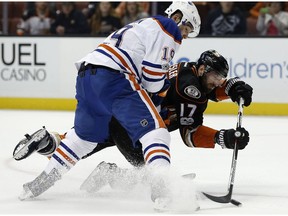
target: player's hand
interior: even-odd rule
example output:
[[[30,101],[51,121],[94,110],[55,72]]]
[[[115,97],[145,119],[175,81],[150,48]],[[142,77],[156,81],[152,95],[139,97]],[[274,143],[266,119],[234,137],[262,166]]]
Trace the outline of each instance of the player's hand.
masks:
[[[244,100],[244,106],[248,106],[251,104],[252,100],[253,88],[248,84],[243,81],[240,80],[240,78],[236,77],[228,80],[226,86],[225,91],[228,96],[230,96],[231,99],[234,103],[235,101],[239,104],[240,97],[242,97]]]
[[[160,105],[163,101],[170,87],[170,81],[167,79],[166,78],[163,86],[160,91],[156,93],[152,93],[151,96],[150,95],[152,101],[156,107]]]
[[[223,129],[217,132],[215,136],[215,142],[219,144],[222,148],[234,149],[236,141],[237,141],[238,149],[241,150],[245,148],[248,143],[250,139],[249,137],[249,133],[246,129],[241,127],[242,128],[238,128],[237,131],[233,129],[229,129],[227,130]]]

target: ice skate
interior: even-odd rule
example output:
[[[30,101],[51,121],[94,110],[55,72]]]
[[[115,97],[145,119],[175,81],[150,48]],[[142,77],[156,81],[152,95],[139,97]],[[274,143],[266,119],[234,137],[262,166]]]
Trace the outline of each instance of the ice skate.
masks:
[[[34,198],[34,196],[32,192],[27,185],[28,184],[24,184],[23,186],[23,190],[19,196],[18,199],[22,201]]]
[[[153,207],[155,211],[160,212],[177,213],[181,213],[185,214],[192,213],[199,210],[199,206],[197,202],[196,195],[193,188],[194,188],[193,183],[190,179],[196,177],[190,173],[185,175],[180,176],[166,177],[154,180],[151,185],[151,198],[153,202]]]
[[[31,135],[27,134],[25,134],[25,138],[20,141],[16,146],[14,149],[13,154],[13,158],[16,160],[21,160],[26,158],[36,151],[43,155],[48,156],[55,151],[56,147],[57,147],[60,140],[59,134],[55,135],[53,134],[49,134],[44,125],[43,128],[37,131]]]
[[[199,206],[198,202],[194,201],[195,200],[190,200],[192,202],[188,204],[189,200],[185,200],[178,199],[178,197],[171,196],[167,196],[165,197],[159,197],[154,200],[153,205],[154,210],[158,212],[163,212],[179,214],[179,213],[186,214],[192,213],[196,211],[200,210],[200,206]]]
[[[60,179],[61,179],[61,175],[59,171],[57,169],[53,168],[48,175],[44,170],[36,179],[35,179],[32,181],[24,184],[23,186],[23,190],[19,197],[19,198],[21,201],[34,198],[38,196],[47,190],[52,186],[54,185],[54,183]]]
[[[80,187],[80,190],[85,190],[85,191],[90,193],[99,191],[104,186],[109,184],[111,176],[111,174],[117,167],[118,166],[114,163],[107,163],[104,161],[102,161],[93,171],[88,177],[82,184]]]
[[[171,206],[172,198],[170,192],[169,186],[167,181],[165,181],[163,175],[162,177],[158,176],[158,178],[155,178],[155,177],[152,179],[150,187],[151,187],[151,200],[152,200],[154,204],[153,205],[154,210],[158,212],[162,212],[169,211]]]

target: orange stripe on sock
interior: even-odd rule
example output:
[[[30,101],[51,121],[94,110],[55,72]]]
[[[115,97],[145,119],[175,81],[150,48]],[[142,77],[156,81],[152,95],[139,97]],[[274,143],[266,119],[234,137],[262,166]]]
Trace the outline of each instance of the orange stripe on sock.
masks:
[[[74,162],[76,161],[74,161],[68,156],[59,148],[58,147],[56,151],[61,155],[70,163],[73,165],[77,164]]]
[[[168,151],[160,149],[156,149],[158,150],[154,150],[150,152],[149,152],[145,158],[145,161],[147,161],[150,155],[155,154],[153,153],[158,153],[159,152],[167,154],[169,157],[170,159],[170,153]]]

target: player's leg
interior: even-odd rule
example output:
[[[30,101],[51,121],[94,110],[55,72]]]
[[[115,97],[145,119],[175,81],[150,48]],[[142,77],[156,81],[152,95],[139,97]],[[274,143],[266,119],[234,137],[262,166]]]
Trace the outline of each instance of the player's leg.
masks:
[[[133,169],[127,169],[118,167],[115,163],[108,163],[104,161],[100,162],[96,167],[80,186],[80,190],[83,190],[89,193],[93,193],[98,191],[103,187],[107,185],[109,185],[113,188],[124,190],[129,188],[130,190],[137,182],[135,178],[134,178],[134,174],[132,170]],[[133,178],[129,178],[129,176],[131,177],[132,176]]]
[[[61,140],[65,138],[66,133],[62,134],[60,134],[56,132],[51,132],[47,131],[45,127],[43,125],[43,128],[38,130],[32,134],[31,135],[27,134],[26,133],[25,138],[20,141],[19,142],[15,147],[13,151],[13,158],[18,161],[22,160],[28,157],[33,153],[36,152],[40,154],[49,158],[51,157],[54,152],[55,152],[59,145]],[[101,143],[98,144],[91,152],[86,155],[82,157],[82,159],[86,158],[97,152],[102,150],[102,149],[117,145],[113,142],[112,138],[109,138],[107,142]]]
[[[97,144],[80,139],[76,134],[74,129],[70,129],[72,130],[68,131],[64,139],[61,141],[59,146],[52,156],[43,172],[34,180],[23,185],[23,191],[19,198],[22,200],[29,198],[33,198],[38,196],[47,190],[52,186],[53,186],[55,182],[61,179],[62,175],[69,171],[82,157],[93,150]]]
[[[126,131],[113,116],[109,125],[110,131],[110,142],[115,143],[117,147],[122,154],[129,163],[135,167],[135,169],[126,169],[118,167],[115,163],[108,163],[104,161],[97,165],[96,167],[80,186],[80,189],[86,191],[90,193],[99,191],[104,185],[110,184],[114,188],[127,189],[127,188],[131,189],[136,183],[139,183],[137,176],[137,172],[139,168],[143,167],[145,163],[144,160],[141,142],[140,144],[139,140],[135,148],[132,142]],[[97,148],[101,145],[98,143]]]
[[[122,127],[118,120],[113,117],[112,117],[111,121],[109,125],[110,131],[110,136],[113,141],[116,145],[119,150],[129,163],[135,167],[141,167],[145,165],[145,163],[142,150],[142,144],[138,141],[137,141],[134,146],[133,143],[124,127]]]
[[[125,127],[125,130],[116,122],[112,120],[110,126],[111,136],[119,149],[128,161],[135,166],[143,166],[145,163],[152,170],[158,166],[169,166],[170,162],[169,148],[170,136],[167,130],[163,128],[165,125],[151,101],[146,92],[138,88],[131,88],[129,82],[121,80],[116,83],[122,85],[120,89],[114,92],[121,92],[125,93],[125,97],[123,96],[117,97],[113,104],[115,104],[112,109],[114,116],[120,120],[121,124]],[[138,139],[145,134],[154,130],[158,132],[151,133],[151,139],[144,139],[146,151],[142,147],[139,143]],[[96,174],[101,171],[97,168],[96,168],[94,173],[88,177],[88,180],[100,175]],[[143,149],[147,154],[147,160],[144,162]],[[130,135],[127,137],[126,129]],[[115,86],[111,84],[111,89]],[[143,96],[147,100],[143,101]],[[158,138],[160,137],[164,135],[164,138]],[[126,105],[130,103],[130,107]],[[128,137],[132,137],[133,141]],[[154,175],[158,175],[156,171]],[[147,104],[152,107],[148,107]]]
[[[30,136],[26,135],[26,138],[20,141],[15,148],[13,152],[13,157],[17,160],[21,160],[30,156],[33,152],[37,152],[42,155],[49,157],[54,153],[59,145],[61,140],[65,138],[66,132],[63,136],[55,132],[48,132],[44,126],[42,129],[38,130]],[[123,128],[114,117],[111,121],[109,126],[112,136],[109,137],[108,141],[104,143],[100,143],[89,153],[83,156],[82,159],[86,158],[99,151],[105,148],[113,146],[117,143],[117,147],[126,159],[133,165],[137,167],[144,165],[144,161],[142,152],[141,145],[133,152],[133,146],[132,142],[124,128]],[[121,169],[116,166],[116,164],[103,162],[99,164],[82,184],[80,188],[89,192],[93,192],[97,191],[101,188],[108,183],[116,187],[116,182],[128,182],[126,173],[126,169]],[[129,183],[126,188],[132,185]]]
[[[148,177],[153,189],[155,184],[158,187],[157,195],[155,191],[155,196],[166,196],[167,192],[165,185],[165,175],[168,174],[170,165],[170,151],[169,147],[170,143],[170,135],[166,127],[164,122],[153,104],[146,91],[139,86],[130,86],[138,82],[134,80],[134,82],[129,82],[124,88],[126,94],[130,89],[131,94],[124,97],[119,97],[115,102],[116,106],[113,107],[113,115],[126,130],[132,140],[133,146],[135,147],[138,140],[142,143],[142,150],[146,167],[148,172],[149,177]],[[134,79],[130,77],[126,76],[127,79]]]
[[[105,108],[98,97],[98,93],[101,92],[101,84],[99,80],[92,78],[92,74],[90,70],[87,70],[85,76],[77,76],[76,93],[77,91],[76,98],[78,101],[76,111],[75,113],[74,128],[68,131],[64,139],[61,141],[59,146],[52,156],[43,172],[38,177],[32,181],[23,185],[24,190],[19,199],[25,199],[38,196],[51,187],[57,180],[61,179],[61,176],[71,169],[81,158],[89,153],[97,146],[98,142],[105,142],[109,134],[109,123],[111,119],[111,115],[107,114]],[[92,79],[96,82],[91,84],[91,79]]]

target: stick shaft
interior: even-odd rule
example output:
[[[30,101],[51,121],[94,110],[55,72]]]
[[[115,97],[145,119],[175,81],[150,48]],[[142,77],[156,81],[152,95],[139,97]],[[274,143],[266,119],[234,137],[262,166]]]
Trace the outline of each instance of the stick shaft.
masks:
[[[236,140],[235,146],[233,152],[231,167],[230,172],[230,176],[228,188],[229,193],[232,196],[233,187],[235,175],[236,170],[236,166],[238,157],[238,147],[237,142]],[[240,98],[238,110],[237,121],[236,130],[242,126],[243,108],[244,101],[243,98]]]
[[[233,151],[232,161],[231,165],[229,181],[228,188],[228,193],[225,195],[221,197],[214,196],[203,192],[204,195],[211,200],[221,203],[230,203],[232,199],[232,195],[234,183],[235,174],[236,170],[237,159],[238,155],[238,149],[237,140]],[[237,129],[241,127],[242,123],[243,109],[244,102],[243,98],[240,98],[239,103],[237,119],[236,132],[237,130]],[[239,206],[242,203],[238,202],[238,200],[236,205],[233,199],[232,204]]]

